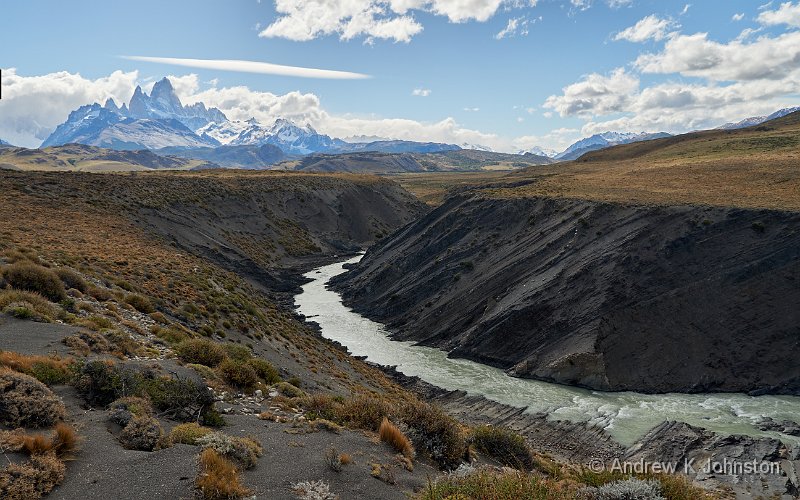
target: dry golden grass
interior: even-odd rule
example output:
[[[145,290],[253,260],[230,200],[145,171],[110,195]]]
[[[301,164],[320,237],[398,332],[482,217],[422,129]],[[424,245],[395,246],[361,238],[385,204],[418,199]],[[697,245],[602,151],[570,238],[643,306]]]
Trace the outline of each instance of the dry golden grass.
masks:
[[[384,418],[379,429],[379,436],[382,441],[390,445],[397,451],[403,454],[404,457],[411,459],[414,455],[414,449],[412,443],[403,432],[386,418]]]
[[[7,451],[22,451],[31,456],[52,453],[59,457],[65,457],[72,453],[77,447],[79,439],[74,427],[62,422],[56,425],[51,435],[41,434],[28,434],[20,428],[13,431],[0,431],[0,448]]]
[[[389,177],[428,205],[433,206],[441,205],[450,190],[499,180],[503,178],[508,172],[484,171],[482,172],[440,172],[397,174]]]
[[[199,462],[199,471],[196,481],[196,486],[201,497],[205,500],[223,500],[243,498],[252,493],[241,484],[239,474],[234,464],[212,449],[206,448],[200,453]]]

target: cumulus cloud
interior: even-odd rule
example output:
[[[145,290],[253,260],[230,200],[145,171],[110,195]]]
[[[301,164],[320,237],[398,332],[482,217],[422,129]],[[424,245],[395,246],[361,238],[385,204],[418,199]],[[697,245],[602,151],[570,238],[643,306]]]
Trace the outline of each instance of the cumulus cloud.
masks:
[[[623,111],[629,102],[630,96],[639,89],[639,79],[627,73],[624,68],[618,68],[609,75],[603,75],[595,73],[588,75],[578,82],[563,88],[563,94],[559,96],[555,95],[548,97],[543,107],[555,110],[563,117],[576,115],[580,116],[603,115]]]
[[[419,88],[415,88],[412,92],[413,97],[414,96],[423,97],[427,97],[433,92],[429,89]]]
[[[791,2],[786,2],[781,4],[777,10],[764,10],[758,15],[758,20],[761,24],[769,26],[776,25],[786,25],[794,27],[800,27],[800,2],[794,4]]]
[[[288,0],[275,0],[275,10],[280,16],[260,32],[260,36],[270,38],[283,38],[296,41],[309,41],[321,36],[336,35],[343,41],[365,36],[367,41],[381,39],[407,43],[424,28],[413,16],[413,11],[427,12],[447,17],[450,22],[459,23],[472,20],[484,22],[494,15],[505,0]]]
[[[106,77],[95,79],[87,79],[76,73],[60,72],[37,76],[20,76],[15,68],[3,70],[2,77],[3,98],[0,103],[0,138],[19,146],[36,147],[53,131],[56,126],[65,121],[71,111],[82,105],[94,102],[103,102],[111,97],[118,103],[127,102],[132,95],[138,76],[137,71],[126,73],[118,70]]]
[[[668,19],[662,19],[654,15],[649,15],[639,21],[634,25],[627,28],[615,35],[614,40],[624,40],[636,43],[644,42],[651,39],[658,41],[662,40],[666,37],[669,30],[675,27],[675,23]]]
[[[581,130],[573,128],[559,128],[542,135],[528,135],[516,138],[512,141],[513,147],[512,151],[516,152],[520,151],[529,150],[537,146],[553,149],[558,151],[562,151],[575,142],[581,137]]]
[[[800,66],[800,31],[785,33],[775,37],[761,37],[751,42],[736,39],[726,44],[710,40],[707,33],[674,36],[667,42],[663,51],[659,53],[641,55],[635,62],[635,66],[643,72],[665,74],[678,73],[684,76],[701,77],[716,81],[728,81],[782,78]]]

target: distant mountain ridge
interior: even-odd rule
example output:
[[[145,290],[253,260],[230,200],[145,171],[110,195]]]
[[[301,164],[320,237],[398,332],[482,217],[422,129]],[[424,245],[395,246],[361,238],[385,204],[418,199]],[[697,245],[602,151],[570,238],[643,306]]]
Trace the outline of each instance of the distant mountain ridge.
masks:
[[[781,109],[767,116],[759,116],[746,118],[738,122],[727,123],[717,128],[719,129],[726,130],[731,130],[749,127],[759,125],[767,121],[779,118],[800,110],[800,107],[790,107]]]
[[[0,140],[0,146],[12,146],[11,144],[1,139]]]
[[[586,153],[617,145],[644,141],[662,138],[671,136],[671,134],[665,133],[646,133],[644,132],[638,133],[603,132],[605,133],[596,134],[584,139],[578,141],[570,146],[564,151],[555,156],[555,159],[565,161],[574,160]]]
[[[280,162],[285,156],[302,156],[318,153],[380,152],[389,153],[424,153],[459,150],[459,145],[393,140],[377,140],[351,143],[319,133],[309,124],[301,126],[285,118],[278,118],[272,125],[264,125],[254,118],[244,121],[231,121],[217,108],[208,108],[201,102],[183,106],[168,77],[155,83],[148,96],[138,85],[129,103],[119,106],[110,98],[102,106],[98,103],[82,106],[76,110],[43,142],[41,147],[45,147],[76,143],[121,150],[149,149],[154,150],[168,149],[177,155],[175,148],[185,148],[183,156],[204,159],[214,157],[222,160],[222,164],[241,166],[254,159],[261,162],[271,157]],[[269,145],[279,148],[283,154],[254,148]],[[207,149],[228,146],[216,156]],[[362,136],[363,140],[375,138]]]

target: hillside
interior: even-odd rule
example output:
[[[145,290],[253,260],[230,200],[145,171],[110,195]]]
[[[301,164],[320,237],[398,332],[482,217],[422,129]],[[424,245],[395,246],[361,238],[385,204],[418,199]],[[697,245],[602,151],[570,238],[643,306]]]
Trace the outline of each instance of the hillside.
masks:
[[[32,149],[9,147],[0,149],[0,169],[32,171],[50,171],[119,172],[169,169],[174,170],[188,170],[198,168],[213,168],[217,165],[201,160],[187,159],[170,156],[161,156],[147,150],[129,151],[119,151],[78,144],[70,144],[62,146],[55,146],[42,149]]]
[[[745,391],[800,394],[800,373],[794,360],[798,354],[795,329],[800,320],[795,306],[800,300],[800,158],[800,113],[749,129],[705,132],[621,146],[588,154],[576,162],[527,169],[458,191],[427,216],[372,247],[358,266],[338,279],[337,288],[355,310],[388,324],[400,340],[412,340],[447,350],[450,354],[498,366],[516,375],[605,390],[631,390],[649,392]]]

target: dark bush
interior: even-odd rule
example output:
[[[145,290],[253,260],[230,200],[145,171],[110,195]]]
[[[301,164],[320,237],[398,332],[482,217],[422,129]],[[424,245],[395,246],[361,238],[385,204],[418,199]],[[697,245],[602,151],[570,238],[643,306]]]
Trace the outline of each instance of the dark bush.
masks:
[[[119,437],[121,444],[128,449],[146,451],[152,451],[158,448],[163,441],[164,435],[161,425],[157,419],[150,417],[136,417],[123,429]]]
[[[31,263],[21,262],[7,267],[4,272],[4,276],[8,283],[14,288],[38,293],[53,302],[59,302],[66,299],[67,297],[63,284],[57,275],[50,269]]]
[[[131,396],[118,399],[110,404],[108,410],[109,419],[123,427],[127,426],[134,418],[141,417],[149,417],[153,415],[153,408],[149,401],[140,397]]]
[[[247,361],[247,364],[254,369],[258,377],[262,379],[266,383],[271,385],[280,382],[281,378],[279,372],[272,364],[265,360],[257,358],[253,358]]]
[[[253,388],[258,381],[258,377],[255,370],[249,364],[231,359],[226,359],[217,368],[225,381],[234,387],[240,389],[245,390]]]
[[[20,427],[49,427],[65,417],[65,407],[61,400],[44,384],[32,377],[7,368],[0,368],[0,424],[13,428]]]
[[[76,289],[82,292],[86,292],[88,288],[87,282],[76,272],[67,268],[59,268],[54,271],[67,289]]]
[[[138,311],[145,314],[149,314],[155,311],[154,307],[148,298],[141,295],[135,294],[130,294],[125,297],[125,302],[134,307]]]
[[[201,382],[191,379],[158,377],[156,378],[145,378],[141,383],[140,394],[148,396],[153,405],[160,415],[183,421],[195,421],[213,408],[214,396],[206,385]]]
[[[214,367],[221,363],[226,356],[225,350],[216,342],[206,339],[191,339],[180,343],[176,346],[175,350],[180,359],[188,363],[206,365],[204,366]]]
[[[532,469],[534,465],[534,457],[524,438],[520,435],[510,430],[499,427],[485,425],[474,429],[470,440],[476,449],[494,458],[504,465],[527,471]]]
[[[423,450],[444,469],[454,469],[464,460],[468,449],[466,441],[458,422],[444,412],[441,408],[422,402],[410,402],[405,405],[402,411],[402,420],[409,428],[407,433],[416,446],[417,450]]]
[[[227,343],[222,345],[229,358],[234,360],[243,362],[249,360],[252,356],[251,350],[247,347],[239,344],[231,343]]]

